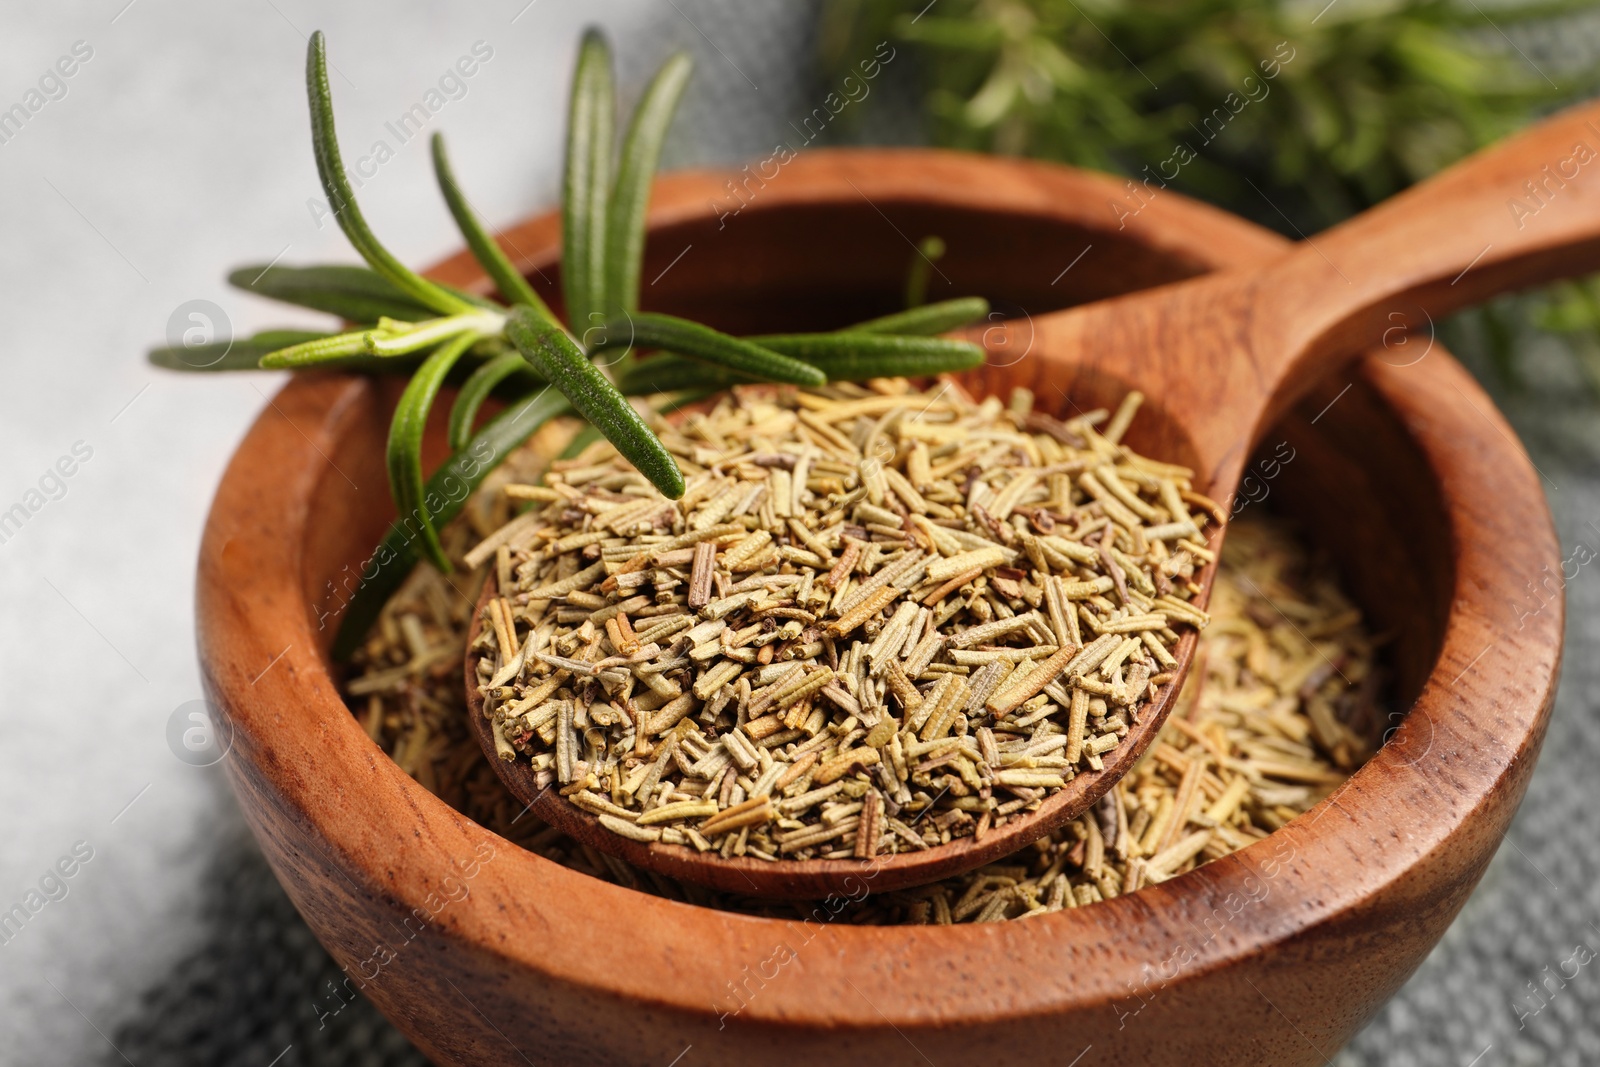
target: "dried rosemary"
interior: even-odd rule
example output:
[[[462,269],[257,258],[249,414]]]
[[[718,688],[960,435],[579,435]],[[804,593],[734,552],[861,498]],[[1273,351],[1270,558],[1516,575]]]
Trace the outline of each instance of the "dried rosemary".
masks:
[[[1112,801],[1003,861],[914,890],[872,896],[833,919],[850,923],[965,922],[1006,920],[1090,903],[1153,882],[1145,841],[1164,807],[1174,812],[1188,762],[1207,761],[1183,823],[1170,814],[1162,818],[1179,842],[1204,829],[1212,834],[1196,854],[1164,869],[1176,874],[1267,836],[1321,799],[1365,759],[1384,720],[1378,709],[1374,645],[1328,568],[1313,565],[1306,552],[1277,521],[1252,512],[1231,524],[1193,671],[1150,755],[1119,783]],[[439,572],[423,568],[387,604],[374,633],[358,655],[359,671],[346,688],[360,722],[405,771],[467,816],[531,850],[595,877],[706,906],[780,916],[809,915],[813,906],[747,901],[647,874],[564,837],[523,811],[485,762],[466,725],[459,670],[470,606]],[[477,540],[502,525],[509,512],[500,486],[534,481],[563,438],[553,425],[533,447],[517,452],[442,536],[457,563]]]
[[[495,558],[501,593],[486,605],[476,667],[502,759],[530,758],[538,778],[619,835],[771,860],[854,857],[921,849],[984,833],[1035,807],[1085,766],[1097,769],[1168,678],[1179,629],[1205,625],[1206,615],[1190,604],[1196,563],[1210,558],[1201,530],[1216,507],[1190,490],[1190,471],[1142,458],[1119,443],[1141,399],[1064,422],[1033,411],[1028,393],[977,403],[950,379],[923,393],[902,380],[878,380],[874,388],[738,389],[659,435],[688,476],[681,500],[667,500],[602,441],[552,468],[542,483],[507,485],[507,496],[533,505],[468,553],[469,564]]]

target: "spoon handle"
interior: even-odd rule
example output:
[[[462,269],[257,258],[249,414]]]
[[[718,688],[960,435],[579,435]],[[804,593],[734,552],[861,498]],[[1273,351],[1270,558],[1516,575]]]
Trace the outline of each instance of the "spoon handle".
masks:
[[[1398,361],[1422,358],[1440,318],[1496,295],[1546,281],[1600,269],[1600,102],[1590,101],[1557,114],[1470,157],[1359,216],[1307,240],[1276,265],[1262,271],[1253,296],[1254,350],[1287,360],[1279,391],[1289,394],[1324,367],[1325,359],[1384,344]]]

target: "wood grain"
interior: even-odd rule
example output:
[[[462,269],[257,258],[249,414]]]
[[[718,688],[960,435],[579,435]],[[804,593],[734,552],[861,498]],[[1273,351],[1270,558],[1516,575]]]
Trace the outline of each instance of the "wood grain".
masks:
[[[1368,612],[1400,623],[1407,718],[1389,744],[1326,802],[1265,841],[1139,894],[1021,922],[960,927],[866,928],[836,924],[826,902],[792,922],[734,917],[599,882],[525,852],[453,811],[401,772],[366,736],[341,702],[326,655],[341,587],[360,567],[391,515],[382,477],[383,427],[393,396],[371,381],[321,374],[295,378],[262,414],[231,461],[205,528],[197,590],[201,658],[209,694],[235,728],[227,772],[263,850],[312,929],[373,1001],[439,1064],[614,1063],[681,1062],[1020,1063],[1281,1065],[1322,1064],[1418,966],[1455,915],[1494,852],[1526,787],[1546,725],[1559,661],[1562,604],[1526,616],[1525,587],[1560,558],[1536,475],[1488,398],[1440,347],[1411,367],[1380,351],[1326,384],[1263,440],[1317,441],[1274,488],[1342,558]],[[736,217],[722,218],[725,174],[669,175],[655,192],[645,302],[665,312],[717,311],[726,325],[825,326],[891,306],[909,250],[895,229],[918,237],[947,216],[966,228],[942,266],[955,291],[1037,293],[1032,312],[1279,256],[1285,245],[1265,232],[1165,192],[1122,229],[1109,206],[1121,184],[1063,168],[922,152],[839,152],[802,155]],[[507,243],[539,286],[553,284],[559,226],[547,215],[508,231]],[[1055,407],[1074,378],[1052,358],[1017,361]],[[439,276],[485,288],[466,258],[458,256]],[[796,233],[826,252],[793,256]],[[865,280],[868,297],[832,298]]]

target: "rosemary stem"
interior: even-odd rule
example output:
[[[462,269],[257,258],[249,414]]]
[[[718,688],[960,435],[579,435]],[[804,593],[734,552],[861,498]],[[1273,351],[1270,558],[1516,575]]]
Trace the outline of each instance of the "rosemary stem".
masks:
[[[377,356],[395,356],[417,351],[431,346],[462,333],[471,333],[484,336],[498,336],[504,331],[505,316],[497,312],[476,310],[466,313],[443,317],[416,324],[395,323],[391,321],[382,322],[377,330],[367,332],[367,352]]]

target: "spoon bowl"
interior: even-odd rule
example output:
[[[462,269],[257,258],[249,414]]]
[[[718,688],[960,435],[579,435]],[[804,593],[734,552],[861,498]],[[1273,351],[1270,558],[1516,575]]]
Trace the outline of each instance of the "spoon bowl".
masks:
[[[1514,208],[1544,161],[1573,158],[1575,145],[1600,144],[1600,105],[1589,104],[1557,115],[1310,241],[1262,268],[1209,275],[1041,316],[967,331],[989,353],[988,365],[972,373],[982,394],[1005,395],[1018,384],[1080,410],[1118,384],[1137,385],[1156,409],[1158,445],[1146,454],[1194,467],[1200,489],[1216,500],[1231,499],[1260,428],[1270,423],[1333,367],[1374,346],[1430,345],[1435,324],[1448,314],[1500,293],[1600,268],[1600,167],[1576,171],[1533,221]],[[985,834],[922,850],[860,860],[769,861],[622,838],[536,782],[528,764],[499,760],[477,688],[474,656],[467,656],[466,687],[473,729],[503,782],[541,817],[585,843],[650,871],[725,891],[779,899],[886,891],[926,883],[997,860],[1084,813],[1136,763],[1160,731],[1192,663],[1197,636],[1189,632],[1174,650],[1177,667],[1098,772],[1080,773],[1033,811]],[[1208,603],[1215,564],[1198,573],[1197,607]],[[1209,548],[1217,552],[1226,531],[1209,524]]]

